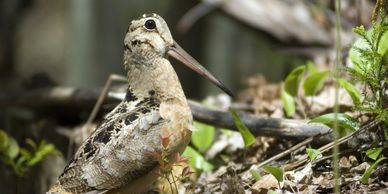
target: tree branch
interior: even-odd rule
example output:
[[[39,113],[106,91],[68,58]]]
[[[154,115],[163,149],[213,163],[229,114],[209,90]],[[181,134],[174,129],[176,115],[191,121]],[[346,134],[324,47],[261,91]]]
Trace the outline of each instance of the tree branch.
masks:
[[[51,88],[37,89],[25,91],[11,92],[4,92],[0,94],[0,108],[13,107],[25,107],[38,110],[46,110],[53,111],[60,110],[66,112],[85,110],[91,110],[100,94],[98,91],[94,90],[79,89],[70,87],[53,87]],[[269,136],[291,138],[304,138],[313,136],[319,134],[326,134],[331,128],[321,124],[308,124],[306,120],[298,120],[264,117],[260,117],[246,113],[238,112],[242,120],[255,136]],[[188,100],[193,114],[194,119],[199,121],[219,127],[232,129],[236,130],[234,122],[229,112],[210,109],[194,101]],[[121,100],[113,95],[108,95],[103,104],[114,103],[119,103]]]

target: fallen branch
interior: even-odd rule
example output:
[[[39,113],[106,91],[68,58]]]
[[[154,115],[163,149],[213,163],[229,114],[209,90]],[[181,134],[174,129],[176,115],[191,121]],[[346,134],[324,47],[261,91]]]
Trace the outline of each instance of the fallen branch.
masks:
[[[14,92],[4,92],[0,94],[0,108],[12,107],[13,106],[30,108],[40,110],[46,110],[57,112],[60,110],[66,112],[77,110],[91,110],[100,95],[99,91],[93,90],[80,89],[69,87],[51,87],[53,88],[48,88]],[[269,136],[291,138],[304,138],[313,136],[319,134],[325,134],[331,129],[326,126],[321,124],[308,124],[306,120],[296,120],[276,118],[261,117],[241,112],[239,114],[241,118],[246,125],[252,132],[255,136]],[[210,109],[196,102],[189,100],[189,104],[191,108],[195,120],[219,127],[232,129],[236,130],[234,122],[229,112]],[[119,97],[114,97],[110,92],[103,104],[112,104],[119,103],[120,101]]]

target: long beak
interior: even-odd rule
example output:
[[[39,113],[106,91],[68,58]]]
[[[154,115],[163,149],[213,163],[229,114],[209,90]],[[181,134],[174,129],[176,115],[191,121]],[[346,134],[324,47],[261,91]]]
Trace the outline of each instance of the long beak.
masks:
[[[230,96],[234,98],[234,95],[223,83],[219,81],[209,72],[197,61],[192,57],[182,48],[174,41],[174,43],[170,48],[170,49],[167,53],[184,64],[188,67],[196,72],[217,86]]]

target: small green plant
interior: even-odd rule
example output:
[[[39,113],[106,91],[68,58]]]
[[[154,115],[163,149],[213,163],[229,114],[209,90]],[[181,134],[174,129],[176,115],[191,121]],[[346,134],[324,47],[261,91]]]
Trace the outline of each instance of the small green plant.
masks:
[[[387,94],[388,82],[387,84],[388,76],[388,20],[382,6],[380,9],[380,20],[376,21],[373,21],[372,26],[368,30],[362,25],[355,28],[352,30],[360,37],[353,45],[349,52],[349,57],[354,65],[355,66],[345,68],[348,73],[350,74],[351,78],[358,81],[365,86],[365,90],[362,94],[363,101],[361,103],[355,104],[355,110],[362,112],[371,113],[375,114],[377,119],[383,120],[388,125],[388,109],[387,107],[388,103]]]
[[[264,166],[263,169],[274,176],[277,179],[279,187],[280,189],[280,182],[282,182],[284,178],[284,174],[283,169],[279,167],[270,166],[266,165],[268,166]]]
[[[368,158],[375,161],[363,174],[360,181],[364,184],[367,184],[370,175],[375,167],[386,158],[382,153],[388,146],[388,107],[388,98],[387,94],[388,82],[387,84],[388,76],[388,22],[382,1],[377,1],[373,16],[372,26],[368,30],[363,26],[358,26],[352,30],[361,37],[355,42],[349,52],[349,57],[353,64],[353,67],[348,67],[344,69],[350,74],[351,78],[358,81],[364,85],[364,91],[360,94],[355,89],[351,88],[351,84],[346,82],[346,80],[338,80],[340,85],[346,89],[355,103],[355,110],[364,113],[371,113],[377,119],[383,122],[385,126],[384,129],[385,139],[379,147],[374,146],[364,152]],[[380,19],[377,18],[379,14]]]
[[[34,140],[28,139],[26,140],[26,144],[29,145],[29,149],[20,147],[16,140],[12,137],[8,135],[4,130],[0,130],[0,157],[2,162],[7,165],[11,167],[18,176],[22,177],[35,165],[44,159],[47,155],[60,154],[55,148],[54,144],[49,144],[43,140],[38,144],[33,141]]]
[[[213,170],[214,166],[210,162],[205,159],[204,155],[209,148],[210,148],[213,143],[215,135],[215,127],[213,126],[198,122],[194,122],[194,126],[196,130],[192,132],[191,143],[194,147],[188,145],[182,155],[186,157],[189,157],[188,164],[194,169],[198,171],[209,171]]]
[[[284,88],[281,95],[283,106],[285,112],[287,117],[292,117],[295,113],[296,108],[295,105],[295,98],[297,98],[299,93],[299,87],[303,81],[303,91],[305,96],[314,96],[323,88],[325,79],[329,76],[329,71],[318,71],[312,62],[307,62],[306,65],[299,66],[294,69],[286,78],[284,84]],[[303,80],[303,77],[306,72],[306,66],[307,68],[307,75]]]
[[[191,143],[197,148],[199,152],[204,153],[209,149],[212,144],[214,140],[215,134],[215,127],[213,126],[198,122],[194,122],[194,126],[196,129],[196,130],[192,132],[192,134]]]
[[[338,126],[337,128],[339,132],[342,136],[346,135],[347,133],[346,129],[350,130],[352,133],[360,128],[360,124],[357,120],[346,114],[342,113],[334,114],[336,113],[329,113],[314,118],[308,123],[321,123],[333,128],[334,124],[337,118],[337,122]]]
[[[368,167],[362,176],[360,180],[363,184],[367,184],[368,182],[368,180],[374,168],[382,161],[388,158],[384,157],[380,157],[379,159],[375,161],[372,165]]]
[[[192,167],[197,170],[208,172],[208,171],[212,171],[214,168],[214,166],[206,160],[202,154],[196,151],[193,147],[189,146],[188,145],[182,155],[190,158],[188,162],[188,164]]]
[[[310,161],[315,161],[317,157],[321,154],[319,150],[311,148],[306,148],[306,152],[308,156],[310,159]]]
[[[236,126],[243,138],[245,147],[248,147],[256,142],[256,138],[255,137],[245,125],[242,121],[240,117],[238,115],[236,111],[232,109],[230,109],[230,111],[232,115],[232,117]]]
[[[254,179],[255,181],[259,181],[261,179],[261,175],[256,171],[252,169],[249,171],[251,175]]]
[[[161,152],[151,153],[149,154],[153,157],[158,160],[159,166],[159,173],[162,178],[168,181],[170,189],[172,194],[177,193],[178,193],[177,182],[186,178],[191,174],[193,173],[190,169],[190,167],[186,165],[190,158],[185,156],[181,156],[179,152],[175,153],[175,158],[170,158],[171,151],[170,150],[170,139],[171,135],[174,135],[171,133],[169,134],[162,134],[160,137],[161,142],[162,146],[162,150]],[[181,172],[179,175],[175,175],[173,169],[177,166],[181,166],[183,167]]]

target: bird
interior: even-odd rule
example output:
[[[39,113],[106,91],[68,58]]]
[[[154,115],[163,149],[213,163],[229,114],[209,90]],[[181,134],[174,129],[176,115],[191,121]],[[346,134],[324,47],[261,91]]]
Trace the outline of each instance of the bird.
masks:
[[[99,125],[93,130],[91,134],[80,146],[48,193],[79,193],[115,191],[111,193],[141,193],[147,191],[158,176],[159,163],[150,153],[161,153],[163,148],[161,137],[169,137],[168,152],[170,159],[176,153],[181,153],[189,143],[191,136],[193,118],[180,82],[169,60],[169,56],[173,57],[211,82],[233,97],[233,93],[184,50],[174,40],[164,19],[153,12],[152,14],[144,14],[140,17],[131,21],[124,39],[124,49],[123,60],[124,68],[127,72],[128,86],[125,97],[111,112],[106,115]]]

